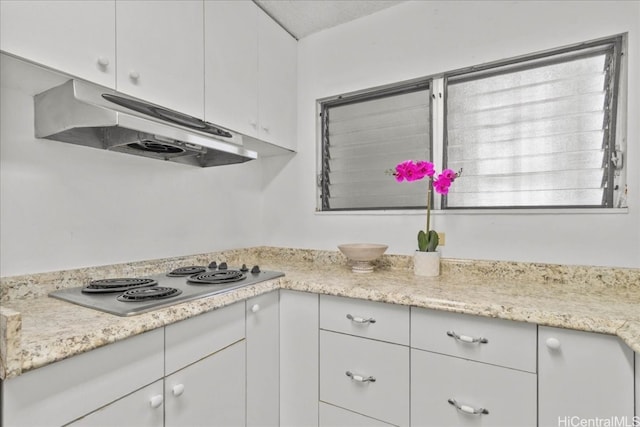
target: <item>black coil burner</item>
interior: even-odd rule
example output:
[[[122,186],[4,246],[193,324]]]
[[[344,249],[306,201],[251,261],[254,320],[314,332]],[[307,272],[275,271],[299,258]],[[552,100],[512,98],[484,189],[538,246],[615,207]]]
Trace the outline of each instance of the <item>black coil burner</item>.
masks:
[[[136,288],[149,287],[157,285],[157,281],[149,278],[115,278],[111,279],[101,279],[92,281],[80,290],[84,293],[98,293],[121,292]]]
[[[154,300],[163,299],[173,297],[181,294],[183,292],[179,289],[168,287],[156,287],[140,288],[130,290],[117,297],[117,300],[127,302]]]
[[[187,282],[193,284],[223,284],[241,281],[246,278],[245,274],[237,270],[219,270],[217,271],[207,272],[205,273],[195,274],[191,276],[187,279]]]
[[[181,267],[173,270],[166,275],[172,277],[176,277],[189,276],[207,271],[206,267],[200,266],[188,266],[186,267]]]

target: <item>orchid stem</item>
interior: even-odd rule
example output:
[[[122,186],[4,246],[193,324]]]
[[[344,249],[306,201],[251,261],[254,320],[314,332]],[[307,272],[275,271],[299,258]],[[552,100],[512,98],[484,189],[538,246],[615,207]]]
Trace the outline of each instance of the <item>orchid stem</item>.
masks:
[[[426,228],[425,233],[428,235],[430,228],[430,216],[431,198],[432,184],[432,180],[430,177],[429,180],[427,194],[427,211]]]

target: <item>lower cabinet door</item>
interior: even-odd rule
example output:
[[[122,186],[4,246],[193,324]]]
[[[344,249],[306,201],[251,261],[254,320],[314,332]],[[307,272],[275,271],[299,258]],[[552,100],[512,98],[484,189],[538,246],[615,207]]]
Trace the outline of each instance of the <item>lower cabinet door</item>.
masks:
[[[550,327],[539,326],[538,339],[539,426],[543,427],[568,425],[604,425],[607,421],[614,425],[633,425],[634,407],[634,368],[633,351],[616,336]]]
[[[279,426],[279,332],[279,298],[278,291],[276,291],[254,297],[246,301],[246,313],[247,403],[247,427],[275,427]]]
[[[409,347],[363,338],[321,330],[320,335],[320,400],[394,425],[409,426]]]
[[[472,426],[497,427],[536,426],[537,420],[536,414],[537,404],[536,378],[535,374],[434,353],[412,349],[411,356],[411,426]]]
[[[320,427],[391,427],[393,425],[341,408],[321,402],[319,408],[319,421]]]
[[[217,426],[232,427],[245,425],[245,341],[242,340],[180,370],[165,378],[165,427],[204,426]]]
[[[109,426],[132,427],[163,427],[163,381],[160,380],[116,401],[70,424],[75,427],[100,427]]]

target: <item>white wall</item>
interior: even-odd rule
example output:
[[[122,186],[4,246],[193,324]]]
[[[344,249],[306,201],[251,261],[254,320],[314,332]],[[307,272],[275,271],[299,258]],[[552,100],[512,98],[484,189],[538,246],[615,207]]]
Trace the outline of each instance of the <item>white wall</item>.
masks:
[[[262,181],[264,177],[260,161],[205,169],[34,138],[32,94],[66,80],[29,67],[23,67],[3,57],[2,66],[0,137],[0,276],[6,276],[192,254],[261,244]]]
[[[367,241],[390,244],[388,253],[411,254],[415,248],[415,234],[424,222],[424,215],[364,214],[315,214],[316,132],[316,99],[324,97],[558,47],[629,31],[628,140],[629,213],[605,214],[444,214],[435,216],[434,227],[446,233],[446,246],[441,248],[444,257],[616,266],[640,267],[640,150],[639,59],[640,1],[465,2],[418,1],[405,3],[353,22],[304,38],[299,42],[298,153],[288,164],[274,157],[264,164],[267,169],[283,171],[266,187],[264,222],[267,245],[335,249],[338,243]]]

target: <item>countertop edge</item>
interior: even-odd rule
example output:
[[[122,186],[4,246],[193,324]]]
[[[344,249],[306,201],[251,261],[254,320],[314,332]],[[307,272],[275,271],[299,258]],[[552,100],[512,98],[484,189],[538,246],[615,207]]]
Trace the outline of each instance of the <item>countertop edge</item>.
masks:
[[[409,289],[384,290],[369,286],[348,287],[331,281],[318,281],[285,276],[221,294],[179,304],[136,316],[122,318],[105,314],[96,315],[109,326],[83,334],[70,334],[29,348],[24,348],[21,337],[23,320],[20,312],[9,307],[0,306],[0,379],[6,380],[47,365],[124,339],[266,293],[281,289],[347,297],[366,300],[487,317],[531,323],[543,326],[548,326],[615,335],[633,350],[640,353],[640,321],[623,317],[607,317],[542,309],[514,303],[510,304],[485,303],[468,300],[441,299],[412,294]],[[82,307],[73,306],[78,310],[92,310]],[[136,319],[133,325],[126,319]]]

